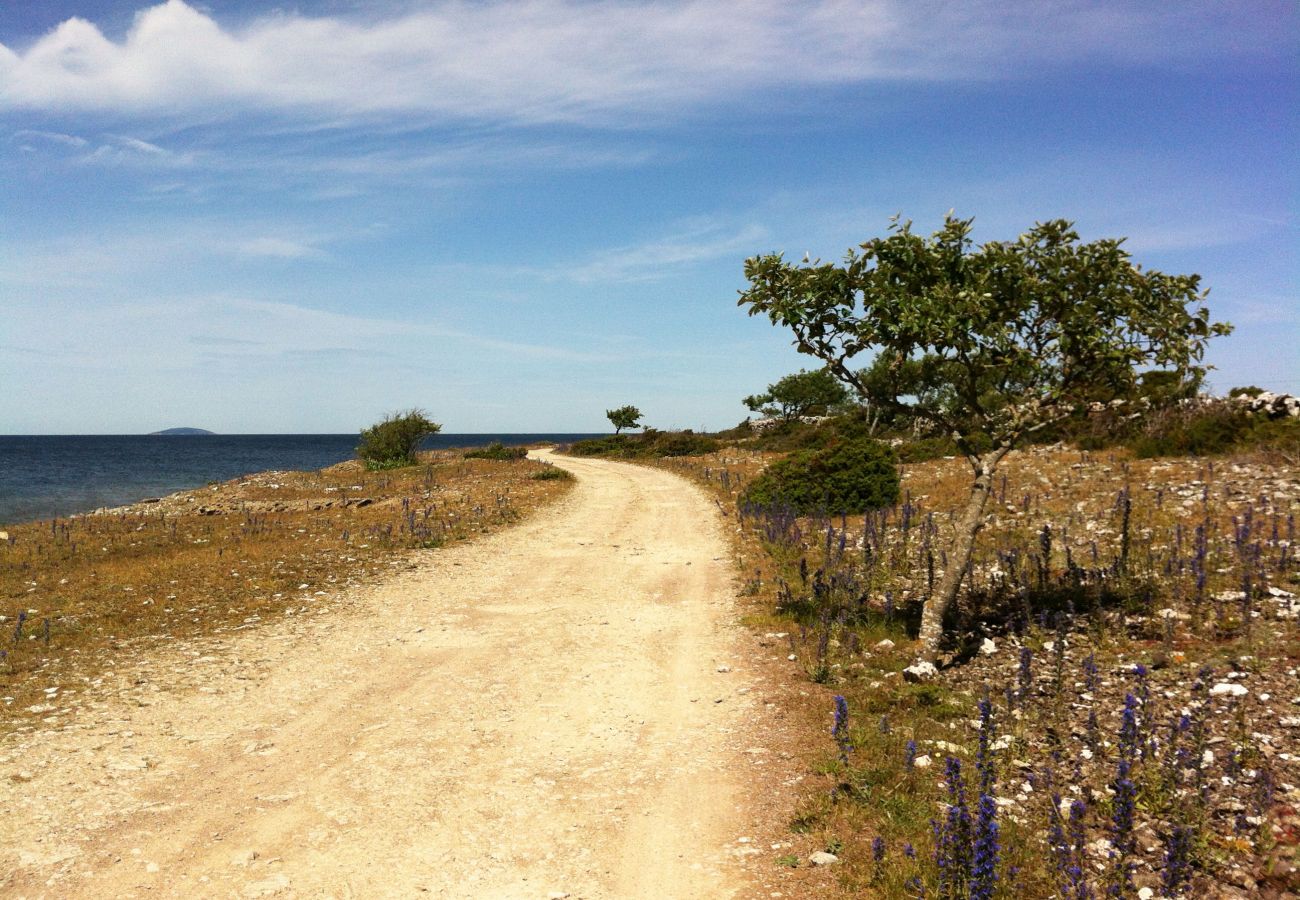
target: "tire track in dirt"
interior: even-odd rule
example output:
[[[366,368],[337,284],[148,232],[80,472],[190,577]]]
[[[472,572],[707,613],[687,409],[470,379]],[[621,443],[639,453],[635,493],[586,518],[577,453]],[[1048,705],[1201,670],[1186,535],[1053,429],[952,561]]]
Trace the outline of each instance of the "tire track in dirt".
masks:
[[[60,730],[20,736],[0,754],[0,775],[20,761],[26,777],[0,782],[0,888],[8,896],[83,897],[231,896],[517,898],[720,898],[749,896],[745,849],[734,843],[750,827],[755,699],[743,666],[737,668],[738,647],[730,553],[713,506],[695,487],[663,471],[595,460],[551,458],[580,479],[568,497],[519,526],[466,545],[416,555],[417,567],[361,592],[347,606],[313,622],[268,624],[227,639],[214,653],[258,661],[255,668],[195,677],[196,644],[158,650],[149,662],[163,686],[146,707],[107,697]]]

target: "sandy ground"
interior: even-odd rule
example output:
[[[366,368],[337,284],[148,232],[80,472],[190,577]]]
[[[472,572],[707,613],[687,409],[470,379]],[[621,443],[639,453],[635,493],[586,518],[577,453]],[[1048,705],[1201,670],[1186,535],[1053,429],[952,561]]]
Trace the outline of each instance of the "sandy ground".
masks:
[[[772,855],[754,848],[764,828],[754,785],[773,749],[762,743],[764,702],[743,660],[744,633],[736,626],[731,557],[718,512],[700,491],[669,473],[617,463],[556,458],[580,478],[570,495],[522,525],[466,545],[418,554],[407,572],[303,614],[202,641],[172,642],[126,659],[99,686],[55,685],[47,727],[9,736],[0,747],[0,894],[9,897],[171,897],[716,898],[770,896],[751,873]],[[75,692],[78,703],[60,714],[59,700]]]

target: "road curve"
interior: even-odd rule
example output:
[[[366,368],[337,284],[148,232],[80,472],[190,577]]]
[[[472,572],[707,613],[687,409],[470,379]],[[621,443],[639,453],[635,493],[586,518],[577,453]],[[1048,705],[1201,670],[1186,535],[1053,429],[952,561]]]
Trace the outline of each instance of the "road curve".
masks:
[[[571,494],[518,526],[465,545],[417,554],[415,567],[360,591],[326,615],[286,619],[215,639],[168,646],[122,666],[69,722],[0,743],[0,895],[16,897],[165,897],[722,898],[746,896],[744,868],[732,844],[745,818],[744,734],[754,706],[734,668],[737,639],[730,555],[716,510],[699,490],[676,476],[645,467],[542,455],[579,477]]]

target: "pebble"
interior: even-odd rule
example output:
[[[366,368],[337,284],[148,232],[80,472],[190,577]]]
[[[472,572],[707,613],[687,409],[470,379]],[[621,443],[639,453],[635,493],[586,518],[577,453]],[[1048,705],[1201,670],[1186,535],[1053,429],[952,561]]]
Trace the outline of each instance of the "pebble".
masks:
[[[809,862],[816,866],[824,866],[833,864],[838,862],[838,857],[831,853],[824,851],[819,851],[812,853],[809,857]]]

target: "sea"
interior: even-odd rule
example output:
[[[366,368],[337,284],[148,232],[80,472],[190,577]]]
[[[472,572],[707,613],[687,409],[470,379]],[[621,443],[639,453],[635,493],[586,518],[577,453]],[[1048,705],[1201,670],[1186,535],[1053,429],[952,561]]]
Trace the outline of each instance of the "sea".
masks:
[[[359,435],[350,434],[246,435],[107,435],[85,436],[0,436],[0,526],[64,516],[107,506],[117,506],[266,470],[316,470],[354,457]],[[425,439],[422,449],[469,448],[500,442],[509,446],[545,442],[567,443],[597,434],[437,434]]]

